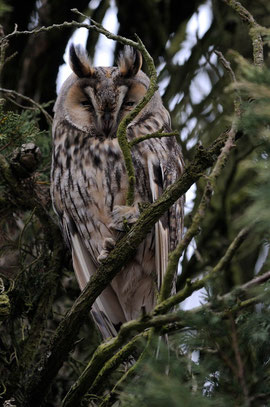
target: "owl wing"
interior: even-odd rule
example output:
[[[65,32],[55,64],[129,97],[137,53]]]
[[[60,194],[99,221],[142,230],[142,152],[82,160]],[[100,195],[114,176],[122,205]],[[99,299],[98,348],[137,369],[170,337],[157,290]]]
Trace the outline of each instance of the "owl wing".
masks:
[[[169,234],[169,228],[164,225],[161,219],[155,224],[155,263],[156,267],[157,279],[158,290],[160,289],[164,274],[165,274],[168,260]],[[161,185],[163,182],[162,167],[162,163],[158,164],[155,159],[154,161],[150,158],[148,161],[148,171],[150,187],[152,196],[152,200],[155,201],[162,193],[161,189]],[[157,172],[160,172],[159,176],[157,176]]]
[[[96,300],[93,305],[91,313],[102,334],[103,337],[106,338],[117,335],[116,326],[122,322],[118,314],[121,307],[115,294],[111,286],[108,286]],[[91,259],[79,234],[76,233],[72,235],[71,246],[72,244],[72,252],[73,266],[80,288],[84,289],[90,278],[95,272],[96,268]]]
[[[91,278],[95,273],[97,268],[92,260],[80,234],[77,229],[75,222],[72,218],[72,214],[68,214],[67,212],[63,212],[61,218],[63,231],[67,241],[71,248],[72,254],[73,266],[75,274],[81,290],[83,290]],[[91,313],[102,334],[103,338],[113,337],[117,335],[117,331],[120,325],[126,321],[122,308],[116,295],[111,285],[108,285],[95,301],[92,307]]]
[[[181,239],[183,230],[184,206],[184,198],[182,197],[165,213],[155,225],[155,261],[157,277],[157,282],[158,290],[160,289],[168,264],[168,258],[169,252],[173,250]],[[181,174],[183,170],[183,162],[180,148],[176,141],[173,141],[174,146],[173,153],[170,153],[169,156],[164,156],[163,149],[157,149],[155,155],[149,154],[148,167],[149,182],[153,201],[159,198],[166,188],[175,182]],[[161,147],[164,142],[158,142]]]

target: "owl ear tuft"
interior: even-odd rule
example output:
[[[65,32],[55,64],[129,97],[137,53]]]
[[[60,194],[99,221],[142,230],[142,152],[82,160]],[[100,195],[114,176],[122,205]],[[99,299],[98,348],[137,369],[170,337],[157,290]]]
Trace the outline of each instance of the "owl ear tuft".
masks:
[[[95,70],[91,67],[90,62],[85,50],[80,47],[82,46],[76,45],[75,47],[73,43],[70,47],[69,53],[70,57],[69,61],[71,68],[73,71],[79,78],[88,77],[92,76]]]
[[[137,50],[135,50],[131,47],[129,46],[125,46],[124,49],[120,55],[118,61],[118,67],[120,71],[121,76],[122,76],[126,78],[130,78],[136,75],[141,68],[142,64],[142,57],[141,53]]]

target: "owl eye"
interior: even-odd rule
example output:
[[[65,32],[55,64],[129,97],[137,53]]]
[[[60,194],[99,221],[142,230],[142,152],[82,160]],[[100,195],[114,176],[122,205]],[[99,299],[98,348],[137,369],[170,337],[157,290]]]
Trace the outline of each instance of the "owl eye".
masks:
[[[123,105],[128,106],[134,106],[135,102],[133,101],[127,101],[123,103],[125,104]]]
[[[93,109],[93,106],[90,100],[84,100],[79,103],[84,107],[88,109]]]

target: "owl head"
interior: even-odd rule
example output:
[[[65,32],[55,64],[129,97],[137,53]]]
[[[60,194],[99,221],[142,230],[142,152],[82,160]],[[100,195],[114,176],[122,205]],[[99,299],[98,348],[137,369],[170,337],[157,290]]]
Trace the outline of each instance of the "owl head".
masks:
[[[55,120],[64,120],[72,126],[93,136],[103,138],[112,138],[116,136],[118,126],[123,117],[135,107],[145,94],[149,85],[149,78],[141,71],[142,59],[141,53],[128,46],[124,47],[124,51],[120,54],[117,67],[93,67],[90,62],[86,53],[80,46],[71,45],[70,50],[70,63],[73,73],[64,83],[60,91],[55,107]]]

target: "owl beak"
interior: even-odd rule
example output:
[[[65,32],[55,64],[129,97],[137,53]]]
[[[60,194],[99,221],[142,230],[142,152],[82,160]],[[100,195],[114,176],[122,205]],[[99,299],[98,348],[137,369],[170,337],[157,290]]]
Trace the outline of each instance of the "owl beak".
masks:
[[[103,129],[106,134],[109,135],[110,132],[112,127],[112,116],[110,111],[106,111],[104,114],[103,119]]]

